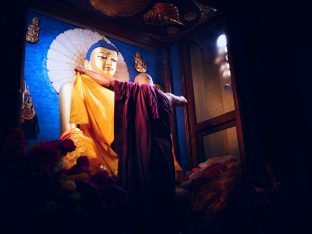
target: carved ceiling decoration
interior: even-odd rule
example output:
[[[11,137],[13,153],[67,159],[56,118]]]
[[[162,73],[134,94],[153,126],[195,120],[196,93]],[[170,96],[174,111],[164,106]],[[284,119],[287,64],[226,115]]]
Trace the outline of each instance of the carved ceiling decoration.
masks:
[[[94,8],[95,9],[108,16],[132,16],[137,14],[143,11],[148,5],[150,1],[151,0],[89,0],[91,4]]]
[[[176,34],[180,31],[179,30],[177,27],[168,27],[166,31],[167,33],[167,34],[171,35]]]
[[[188,12],[184,14],[184,19],[189,22],[196,20],[198,16],[196,13],[191,11],[192,12]]]
[[[214,16],[218,14],[216,9],[209,5],[210,0],[37,0],[33,2],[50,12],[50,4],[55,12],[59,12],[72,22],[78,21],[88,26],[89,22],[91,27],[99,26],[103,32],[127,39],[141,41],[139,42],[166,44],[174,42],[200,25],[208,21]]]
[[[180,21],[180,17],[178,8],[174,5],[170,3],[156,3],[151,10],[146,13],[143,15],[144,21],[148,24],[162,25],[167,24],[172,24],[185,25]]]
[[[193,11],[187,11],[184,15],[183,17],[186,23],[185,22],[186,27],[167,27],[166,30],[165,34],[164,34],[160,36],[156,34],[147,33],[146,35],[148,36],[164,42],[173,41],[181,37],[187,33],[191,31],[201,24],[205,22],[212,16],[216,14],[217,10],[202,3],[196,0],[192,0],[192,1],[196,7],[197,8]],[[196,9],[198,12],[197,14],[195,11]]]
[[[201,23],[208,19],[208,17],[210,17],[213,13],[217,11],[217,10],[213,8],[201,3],[200,1],[194,0],[193,1],[194,3],[198,8],[200,12],[200,16],[199,23]]]

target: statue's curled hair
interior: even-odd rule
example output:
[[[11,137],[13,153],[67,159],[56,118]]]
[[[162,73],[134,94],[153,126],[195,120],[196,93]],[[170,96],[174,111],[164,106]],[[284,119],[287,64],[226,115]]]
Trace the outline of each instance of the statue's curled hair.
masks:
[[[90,60],[91,54],[93,50],[99,47],[102,47],[110,50],[117,51],[115,52],[119,53],[119,51],[115,45],[107,40],[108,39],[102,39],[98,41],[90,46],[89,50],[87,51],[85,59],[88,61]]]

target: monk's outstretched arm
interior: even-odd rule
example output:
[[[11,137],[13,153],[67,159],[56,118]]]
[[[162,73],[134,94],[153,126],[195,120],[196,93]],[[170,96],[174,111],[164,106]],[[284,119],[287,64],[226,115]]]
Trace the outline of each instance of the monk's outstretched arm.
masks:
[[[165,93],[165,94],[169,100],[170,103],[172,107],[183,106],[187,105],[188,103],[184,96],[177,96],[171,93]]]
[[[89,76],[94,80],[100,85],[109,89],[113,90],[114,88],[115,80],[111,77],[100,74],[90,70],[88,70],[83,67],[81,67],[79,66],[74,69],[77,71],[83,73]]]

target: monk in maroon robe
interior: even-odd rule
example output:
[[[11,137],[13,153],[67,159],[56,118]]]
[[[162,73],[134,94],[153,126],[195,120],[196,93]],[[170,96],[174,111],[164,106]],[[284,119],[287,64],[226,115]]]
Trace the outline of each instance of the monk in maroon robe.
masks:
[[[78,71],[85,73],[104,87],[114,90],[115,94],[115,136],[113,147],[119,156],[118,175],[120,183],[128,192],[135,210],[134,222],[136,233],[164,233],[164,229],[173,234],[173,227],[175,199],[174,167],[172,151],[171,130],[170,126],[171,122],[171,107],[174,102],[171,95],[166,94],[152,86],[147,84],[138,84],[130,82],[121,82],[88,70],[78,67]]]

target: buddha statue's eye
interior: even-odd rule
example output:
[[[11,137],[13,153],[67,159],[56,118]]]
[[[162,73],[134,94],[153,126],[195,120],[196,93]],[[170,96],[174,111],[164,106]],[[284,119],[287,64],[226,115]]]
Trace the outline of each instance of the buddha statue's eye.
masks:
[[[96,57],[103,59],[107,59],[107,56],[105,55],[100,55]]]
[[[110,59],[114,62],[117,62],[117,59],[115,58]]]

